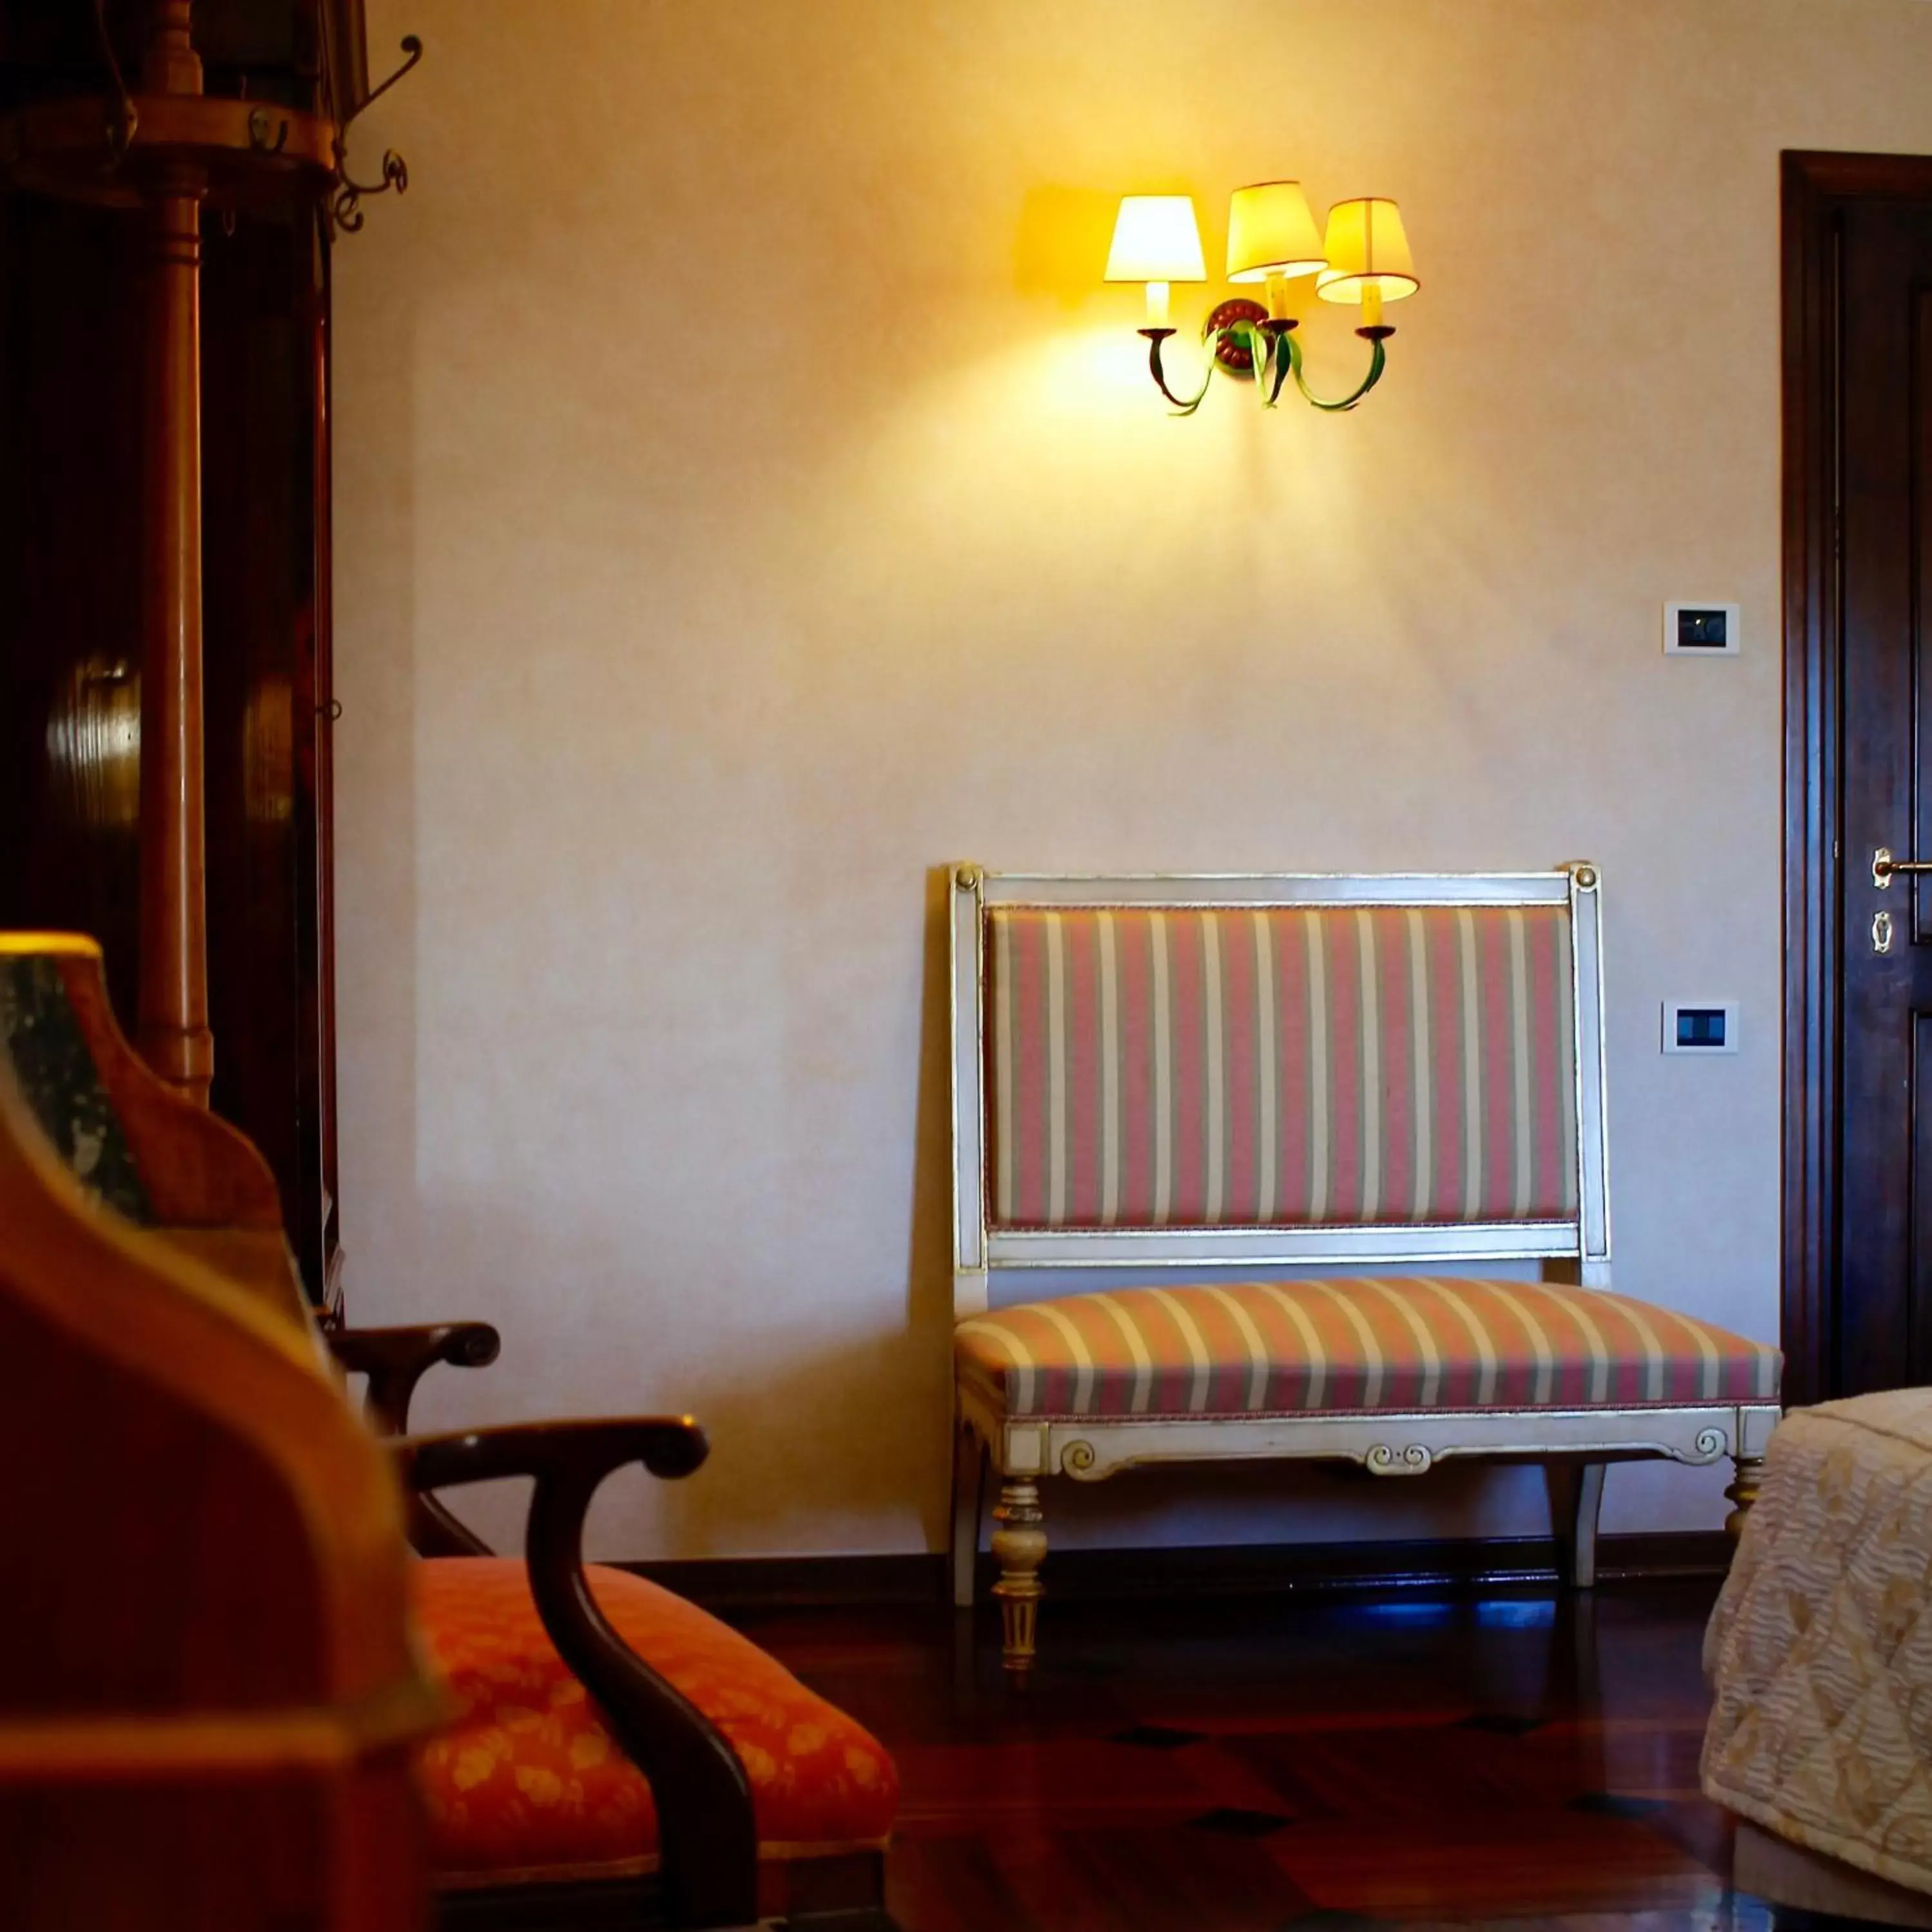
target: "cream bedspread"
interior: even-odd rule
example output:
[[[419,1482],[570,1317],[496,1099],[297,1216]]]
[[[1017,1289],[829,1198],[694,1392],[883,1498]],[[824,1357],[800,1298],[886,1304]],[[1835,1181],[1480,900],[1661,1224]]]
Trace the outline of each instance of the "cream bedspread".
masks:
[[[1763,1485],[1706,1636],[1704,1663],[1716,1694],[1701,1762],[1703,1789],[1713,1800],[1792,1840],[1916,1890],[1932,1892],[1932,1390],[1907,1390],[1827,1404],[1786,1417],[1770,1443]]]

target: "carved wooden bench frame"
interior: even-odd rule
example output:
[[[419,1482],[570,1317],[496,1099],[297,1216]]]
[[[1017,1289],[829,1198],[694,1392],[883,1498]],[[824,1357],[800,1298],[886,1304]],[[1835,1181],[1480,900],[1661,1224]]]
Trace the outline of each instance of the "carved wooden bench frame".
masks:
[[[1610,1268],[1599,872],[1582,862],[1539,874],[1259,874],[1076,876],[990,873],[970,862],[952,868],[950,965],[955,1324],[988,1311],[992,1276],[1026,1271],[1029,1298],[1082,1292],[1084,1272],[1132,1268],[1186,1270],[1205,1280],[1317,1264],[1334,1270],[1540,1261],[1552,1277],[1607,1289]],[[1574,1220],[1252,1227],[1003,1229],[991,1220],[986,1066],[986,927],[992,909],[1562,907],[1570,919],[1580,1211]],[[1755,1496],[1765,1448],[1781,1411],[1776,1400],[1616,1408],[1445,1411],[1256,1418],[1010,1418],[956,1372],[952,1564],[956,1606],[973,1604],[986,1462],[1001,1483],[993,1538],[1009,1668],[1023,1671],[1032,1664],[1045,1536],[1039,1484],[1051,1474],[1094,1482],[1140,1464],[1189,1461],[1339,1458],[1384,1478],[1417,1475],[1452,1457],[1537,1462],[1545,1465],[1563,1580],[1579,1588],[1594,1582],[1595,1531],[1605,1468],[1610,1461],[1661,1458],[1694,1466],[1733,1460],[1732,1532]]]

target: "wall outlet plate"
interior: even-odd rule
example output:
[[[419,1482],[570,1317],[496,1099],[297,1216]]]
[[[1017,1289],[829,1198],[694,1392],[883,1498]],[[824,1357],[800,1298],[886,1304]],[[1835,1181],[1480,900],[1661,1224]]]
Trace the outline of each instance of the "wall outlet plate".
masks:
[[[1661,1042],[1664,1053],[1691,1055],[1735,1054],[1738,1051],[1738,1004],[1735,1000],[1686,1000],[1666,1001],[1663,1006]]]
[[[1740,606],[1736,603],[1718,600],[1685,600],[1668,602],[1664,607],[1664,644],[1665,654],[1690,657],[1715,657],[1738,655],[1740,643]]]

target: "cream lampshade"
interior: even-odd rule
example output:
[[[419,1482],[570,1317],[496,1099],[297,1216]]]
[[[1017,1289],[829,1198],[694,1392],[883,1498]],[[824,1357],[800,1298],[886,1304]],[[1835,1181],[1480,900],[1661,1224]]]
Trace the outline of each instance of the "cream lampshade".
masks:
[[[1121,200],[1105,278],[1108,281],[1205,281],[1204,260],[1192,201],[1188,196],[1126,196]]]
[[[1188,196],[1126,196],[1121,200],[1105,276],[1109,282],[1141,282],[1146,284],[1149,325],[1166,326],[1168,285],[1174,281],[1200,282],[1206,280],[1204,261],[1192,200]]]
[[[1329,266],[1318,276],[1317,292],[1323,299],[1336,303],[1361,302],[1368,320],[1378,319],[1382,303],[1412,296],[1419,288],[1412,255],[1396,202],[1384,197],[1364,197],[1338,202],[1329,212],[1324,246]]]
[[[1237,189],[1231,196],[1226,279],[1237,284],[1262,282],[1276,274],[1286,279],[1315,272],[1329,266],[1312,212],[1300,183],[1289,181],[1258,184]]]

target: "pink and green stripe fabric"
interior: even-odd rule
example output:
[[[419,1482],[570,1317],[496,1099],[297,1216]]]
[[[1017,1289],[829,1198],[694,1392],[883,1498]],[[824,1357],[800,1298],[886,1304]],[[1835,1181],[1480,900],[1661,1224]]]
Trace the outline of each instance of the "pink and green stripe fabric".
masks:
[[[1775,1400],[1781,1360],[1777,1351],[1691,1318],[1616,1294],[1546,1282],[1426,1277],[1319,1280],[1099,1292],[1005,1308],[958,1324],[955,1346],[962,1378],[987,1390],[1007,1416],[1058,1418],[1217,1417],[1668,1406]]]
[[[1444,1223],[1576,1219],[1578,1195],[1574,1004],[1568,909],[1557,907],[992,909],[987,916],[988,1220],[995,1227],[1074,1228]]]

